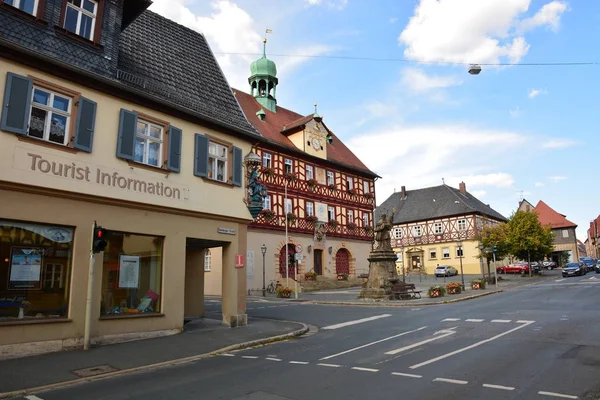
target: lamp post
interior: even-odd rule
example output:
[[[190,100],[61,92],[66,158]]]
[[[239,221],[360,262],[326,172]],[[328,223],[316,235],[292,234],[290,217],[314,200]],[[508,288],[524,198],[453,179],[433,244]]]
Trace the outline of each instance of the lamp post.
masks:
[[[262,293],[263,297],[266,297],[265,275],[265,257],[267,249],[266,245],[264,243],[261,247],[261,250],[263,258],[262,278]]]
[[[401,252],[401,259],[402,277],[403,283],[405,283],[405,275],[404,258],[404,246],[402,245],[400,246]]]
[[[496,291],[498,288],[498,280],[497,276],[496,257],[497,247],[495,244],[493,247],[493,259],[494,263],[495,281],[495,285]]]
[[[482,278],[485,279],[485,273],[483,261],[483,249],[484,251],[483,245],[480,241],[478,245],[479,250],[480,268],[482,274]]]
[[[465,286],[463,269],[463,265],[462,261],[463,255],[463,246],[462,241],[458,241],[459,261],[460,262],[461,278],[462,291],[466,290],[465,289]]]
[[[288,238],[288,214],[287,205],[288,201],[287,192],[287,179],[285,179],[284,203],[285,225],[285,248],[286,270],[286,288],[289,288],[289,259]]]

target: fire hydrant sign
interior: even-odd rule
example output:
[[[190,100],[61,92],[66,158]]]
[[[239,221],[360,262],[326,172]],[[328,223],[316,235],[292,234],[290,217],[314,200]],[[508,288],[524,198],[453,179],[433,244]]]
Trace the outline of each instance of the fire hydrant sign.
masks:
[[[236,254],[235,257],[235,268],[243,268],[244,266],[244,258],[243,254]]]

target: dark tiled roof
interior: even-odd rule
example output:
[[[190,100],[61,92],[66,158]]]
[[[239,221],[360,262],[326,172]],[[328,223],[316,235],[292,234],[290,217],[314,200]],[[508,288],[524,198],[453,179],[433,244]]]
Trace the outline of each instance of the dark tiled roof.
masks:
[[[263,137],[281,146],[298,151],[298,149],[283,132],[285,126],[286,132],[294,127],[299,127],[307,123],[314,118],[314,113],[304,116],[293,111],[277,106],[276,113],[270,111],[257,102],[255,98],[249,94],[233,88],[235,95],[247,118]],[[378,176],[364,165],[361,160],[348,149],[341,140],[328,129],[333,138],[333,143],[327,145],[327,160],[346,167],[352,170],[363,172],[373,177]],[[265,114],[265,121],[261,121],[256,114],[263,107]]]
[[[165,99],[188,108],[202,116],[226,126],[235,128],[249,135],[258,136],[257,132],[244,116],[220,67],[203,35],[150,11],[145,11],[123,31],[120,38],[118,67],[121,72],[119,77],[124,83],[145,89]]]
[[[394,193],[375,210],[375,218],[379,218],[379,215],[383,212],[389,214],[395,206],[396,211],[393,223],[398,224],[435,219],[458,215],[481,214],[500,221],[506,221],[505,217],[467,192],[464,194],[458,189],[445,185],[406,191],[406,196],[404,199],[401,192]]]
[[[561,228],[576,227],[578,225],[566,219],[565,215],[559,213],[553,209],[544,202],[540,200],[536,206],[534,211],[538,214],[538,219],[542,225],[549,225],[553,228]]]

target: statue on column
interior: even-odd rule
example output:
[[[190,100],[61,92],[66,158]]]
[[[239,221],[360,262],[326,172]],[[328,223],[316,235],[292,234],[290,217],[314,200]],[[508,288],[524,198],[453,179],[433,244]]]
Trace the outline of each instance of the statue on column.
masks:
[[[389,219],[388,219],[386,214],[382,213],[374,228],[375,236],[375,243],[374,250],[385,251],[392,251],[391,240],[391,236],[390,232],[393,226],[393,220],[395,213],[395,208],[394,208]]]

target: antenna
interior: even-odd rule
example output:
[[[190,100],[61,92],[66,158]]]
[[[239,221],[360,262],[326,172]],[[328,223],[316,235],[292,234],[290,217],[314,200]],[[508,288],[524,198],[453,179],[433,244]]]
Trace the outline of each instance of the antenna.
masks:
[[[442,183],[445,184],[445,180],[446,179],[442,178]]]
[[[520,201],[523,201],[524,199],[524,191],[523,190],[516,192],[519,193],[520,197]]]

